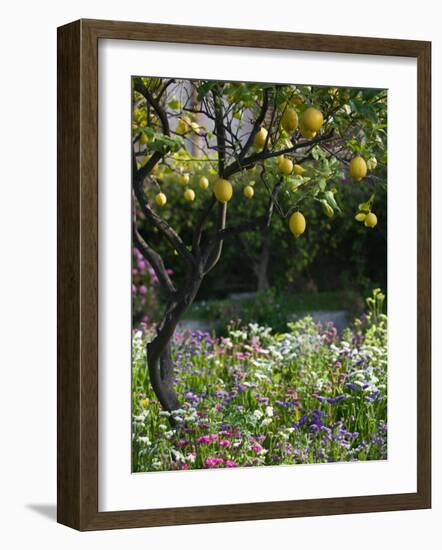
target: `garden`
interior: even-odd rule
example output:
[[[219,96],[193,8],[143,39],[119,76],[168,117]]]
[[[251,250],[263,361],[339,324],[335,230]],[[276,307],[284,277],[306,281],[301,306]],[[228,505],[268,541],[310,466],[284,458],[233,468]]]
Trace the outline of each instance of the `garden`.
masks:
[[[385,90],[356,89],[133,77],[133,148],[132,369],[132,472],[310,464],[387,459],[387,98]]]

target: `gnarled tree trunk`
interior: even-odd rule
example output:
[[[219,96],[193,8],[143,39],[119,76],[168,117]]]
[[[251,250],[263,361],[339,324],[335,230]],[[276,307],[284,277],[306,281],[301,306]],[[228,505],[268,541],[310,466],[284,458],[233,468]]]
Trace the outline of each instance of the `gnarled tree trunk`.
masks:
[[[192,282],[190,287],[177,299],[172,299],[169,303],[163,320],[158,327],[156,336],[151,342],[147,344],[147,362],[150,380],[155,394],[158,398],[163,409],[170,412],[179,408],[180,404],[174,385],[174,364],[172,358],[172,340],[178,323],[185,311],[194,300],[201,283],[201,278],[195,278]]]

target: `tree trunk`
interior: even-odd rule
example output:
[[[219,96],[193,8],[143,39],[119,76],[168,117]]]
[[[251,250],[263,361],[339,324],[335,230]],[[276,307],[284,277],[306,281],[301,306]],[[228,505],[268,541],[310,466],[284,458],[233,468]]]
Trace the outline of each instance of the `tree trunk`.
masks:
[[[174,367],[171,348],[172,341],[177,324],[188,307],[194,300],[201,283],[201,279],[197,279],[192,282],[192,287],[182,294],[179,299],[173,299],[169,303],[163,320],[157,329],[157,335],[151,342],[147,344],[147,362],[151,384],[154,392],[164,410],[169,412],[180,408],[180,403],[174,387]]]

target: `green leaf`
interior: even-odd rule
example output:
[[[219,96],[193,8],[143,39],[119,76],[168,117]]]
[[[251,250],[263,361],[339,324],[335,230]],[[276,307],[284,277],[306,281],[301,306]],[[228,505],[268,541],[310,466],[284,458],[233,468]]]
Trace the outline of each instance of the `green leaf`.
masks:
[[[321,191],[325,191],[327,184],[327,180],[324,178],[320,178],[318,181],[318,185]]]
[[[198,86],[197,89],[197,97],[198,101],[201,101],[213,88],[217,86],[217,82],[215,81],[203,81],[203,83]]]
[[[325,198],[327,201],[327,202],[331,207],[339,212],[343,212],[342,211],[337,202],[335,196],[333,192],[329,190],[324,193]]]

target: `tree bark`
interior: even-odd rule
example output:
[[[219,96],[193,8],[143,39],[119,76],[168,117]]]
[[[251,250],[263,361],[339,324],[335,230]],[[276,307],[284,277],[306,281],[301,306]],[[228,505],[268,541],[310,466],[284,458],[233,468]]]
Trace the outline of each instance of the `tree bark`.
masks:
[[[191,285],[178,297],[170,300],[163,319],[157,330],[157,335],[151,342],[147,344],[147,360],[149,375],[153,390],[164,410],[171,412],[181,407],[178,396],[175,389],[174,370],[174,364],[172,358],[172,342],[176,327],[179,321],[186,310],[193,302],[199,289],[202,279],[196,276],[192,281]]]

